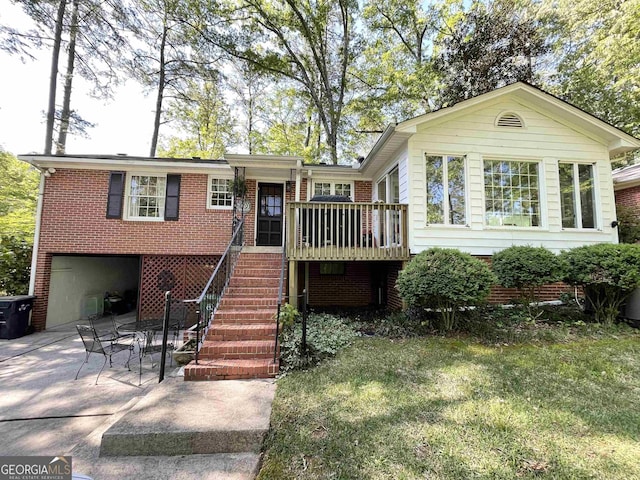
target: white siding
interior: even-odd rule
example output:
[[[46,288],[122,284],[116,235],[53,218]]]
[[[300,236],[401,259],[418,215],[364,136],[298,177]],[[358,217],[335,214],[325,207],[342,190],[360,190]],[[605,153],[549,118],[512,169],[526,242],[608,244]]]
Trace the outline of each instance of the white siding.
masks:
[[[544,246],[556,252],[560,250],[591,243],[617,242],[617,231],[609,226],[616,216],[610,163],[607,146],[546,116],[539,111],[516,102],[504,99],[491,105],[484,105],[480,108],[437,124],[419,125],[408,143],[407,171],[409,179],[407,197],[401,200],[410,203],[409,224],[411,253],[417,253],[432,246],[454,247],[473,254],[487,255],[512,245]],[[529,228],[507,227],[489,227],[484,225],[484,191],[483,162],[485,158],[512,160],[529,160],[539,162],[542,226]],[[425,171],[424,152],[432,154],[467,155],[467,226],[426,225]],[[598,229],[584,230],[562,229],[558,169],[558,160],[575,161],[595,164],[595,186]],[[506,111],[514,111],[525,121],[525,129],[495,127],[496,116]]]

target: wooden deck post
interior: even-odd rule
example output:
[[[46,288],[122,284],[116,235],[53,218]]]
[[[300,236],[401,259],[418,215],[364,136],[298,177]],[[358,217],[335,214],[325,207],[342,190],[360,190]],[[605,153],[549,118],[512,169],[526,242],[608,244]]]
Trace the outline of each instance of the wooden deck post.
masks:
[[[289,299],[288,303],[295,308],[297,308],[298,302],[298,261],[289,261]]]

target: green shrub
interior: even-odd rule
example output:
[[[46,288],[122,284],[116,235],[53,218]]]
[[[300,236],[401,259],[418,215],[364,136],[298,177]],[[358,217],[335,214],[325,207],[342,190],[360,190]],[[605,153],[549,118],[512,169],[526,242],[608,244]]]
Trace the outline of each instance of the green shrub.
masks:
[[[541,286],[561,280],[562,276],[561,262],[555,254],[543,247],[521,246],[513,246],[492,255],[492,271],[496,276],[499,284],[507,288],[517,288],[523,300],[527,303],[535,301],[537,297],[537,291]]]
[[[638,213],[638,208],[634,208],[622,206],[618,206],[617,209],[618,231],[620,243],[627,243],[632,244],[640,242],[640,217]]]
[[[28,293],[32,249],[32,245],[30,241],[10,236],[0,236],[0,295],[19,295]]]
[[[409,306],[418,306],[439,309],[442,321],[441,328],[447,331],[454,328],[456,311],[462,306],[473,305],[483,302],[489,296],[491,288],[496,279],[486,263],[467,254],[454,249],[433,248],[419,254],[400,272],[396,285],[400,294]]]
[[[325,359],[335,355],[341,349],[351,344],[358,335],[355,326],[350,324],[343,318],[328,314],[317,314],[313,313],[308,316],[307,323],[307,352],[304,356],[301,351],[302,341],[302,326],[301,322],[294,323],[293,327],[282,332],[280,345],[281,361],[281,371],[287,371],[305,367],[316,364]]]
[[[562,253],[560,257],[563,263],[564,275],[564,281],[572,285],[583,286],[585,294],[586,301],[594,307],[596,322],[610,324],[617,318],[621,306],[632,291],[640,285],[640,245],[622,244],[599,244],[589,246],[579,247]]]

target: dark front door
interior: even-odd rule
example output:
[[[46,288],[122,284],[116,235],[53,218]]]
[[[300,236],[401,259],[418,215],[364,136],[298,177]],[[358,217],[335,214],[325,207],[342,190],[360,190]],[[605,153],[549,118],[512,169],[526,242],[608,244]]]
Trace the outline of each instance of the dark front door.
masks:
[[[282,246],[283,208],[283,186],[280,184],[267,184],[263,183],[259,184],[258,201],[256,246]]]

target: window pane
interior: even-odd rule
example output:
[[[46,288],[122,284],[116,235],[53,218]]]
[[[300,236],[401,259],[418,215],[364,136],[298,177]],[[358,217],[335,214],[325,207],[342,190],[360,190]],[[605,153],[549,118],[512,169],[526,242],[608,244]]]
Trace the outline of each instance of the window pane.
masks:
[[[335,186],[335,195],[340,195],[348,197],[351,197],[351,184],[336,183]]]
[[[441,156],[426,156],[426,185],[427,207],[427,224],[439,224],[444,223],[444,196],[443,173],[443,160]]]
[[[448,189],[449,213],[449,223],[456,225],[462,225],[466,224],[465,211],[465,190],[464,167],[464,157],[447,157]]]
[[[166,178],[162,177],[138,175],[131,176],[128,203],[128,215],[133,218],[140,217],[162,218],[164,213],[164,208],[166,184]]]
[[[314,195],[331,195],[331,184],[329,183],[315,183],[314,186]]]
[[[484,163],[485,191],[486,203],[485,220],[487,225],[516,226],[524,227],[540,225],[538,182],[538,173],[537,164],[529,162],[517,162],[489,160]]]
[[[573,168],[573,164],[559,164],[560,187],[562,218],[562,228],[576,228],[577,226],[575,207],[575,196]]]
[[[390,185],[390,192],[391,196],[390,201],[392,203],[400,203],[399,192],[399,172],[397,167],[389,173]]]
[[[379,181],[377,185],[378,193],[377,199],[385,202],[387,201],[386,188],[386,178],[383,178],[383,179]]]
[[[596,224],[594,202],[593,173],[593,169],[592,165],[578,165],[580,192],[582,223],[582,228],[595,228]]]
[[[233,195],[231,185],[231,181],[227,179],[222,179],[212,178],[210,186],[210,206],[225,207],[232,207]]]

